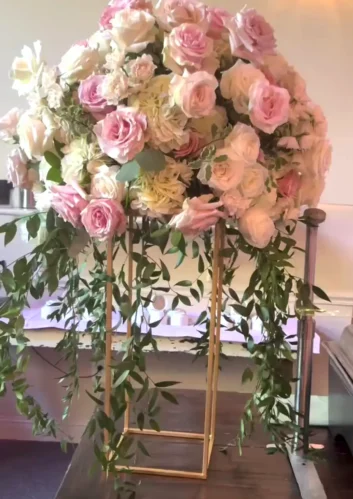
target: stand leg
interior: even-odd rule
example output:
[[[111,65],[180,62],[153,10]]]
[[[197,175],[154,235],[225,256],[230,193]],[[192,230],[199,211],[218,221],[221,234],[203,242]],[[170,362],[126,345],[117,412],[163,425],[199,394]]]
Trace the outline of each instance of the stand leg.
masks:
[[[110,417],[111,409],[110,399],[112,388],[112,372],[111,368],[112,356],[112,321],[113,299],[113,283],[109,280],[106,285],[106,344],[105,367],[105,397],[104,404],[106,416]],[[107,267],[106,272],[108,277],[113,277],[113,243],[112,239],[109,239],[107,245]],[[109,440],[109,433],[105,430],[105,443],[107,444]]]
[[[298,446],[300,442],[299,435],[300,434],[296,433],[292,448],[288,449],[289,457],[293,472],[300,490],[302,499],[326,499],[327,497],[315,467],[315,463],[307,458],[307,454],[310,448],[310,406],[311,398],[312,366],[313,346],[315,331],[315,322],[313,316],[306,316],[298,323],[298,342],[297,371],[296,376],[298,379],[295,396],[295,409],[297,413],[296,422],[301,427],[303,442],[303,449],[298,450]],[[309,285],[310,289],[310,299],[313,300],[313,294],[312,287],[315,281],[315,273],[317,246],[317,239],[318,227],[325,219],[325,214],[322,210],[316,209],[308,209],[304,215],[307,220],[306,249],[304,279],[305,283]]]
[[[129,296],[129,300],[130,306],[132,303],[132,296],[133,274],[133,260],[132,256],[133,250],[133,216],[129,215],[128,241],[128,285],[129,290],[128,292]],[[126,395],[126,401],[127,407],[124,416],[124,430],[126,431],[129,427],[130,421],[131,407],[130,400],[128,395]],[[132,332],[132,318],[129,318],[127,322],[127,339],[131,338]]]
[[[215,356],[214,358],[215,335],[217,308],[217,297],[219,273],[219,255],[221,234],[220,233],[220,224],[217,224],[215,228],[213,264],[212,286],[211,305],[210,331],[209,344],[209,350],[207,376],[207,382],[206,403],[205,412],[204,435],[204,445],[202,471],[203,475],[206,476],[209,462],[210,436],[211,427],[212,407],[213,394],[214,364]]]
[[[217,299],[217,311],[216,340],[214,356],[215,358],[214,363],[213,386],[212,415],[211,413],[211,441],[213,446],[215,435],[216,421],[217,401],[219,370],[220,356],[220,348],[221,344],[220,339],[221,327],[222,311],[223,289],[223,282],[224,260],[221,254],[219,255],[218,272],[218,281],[217,290],[218,294]],[[220,252],[223,251],[225,243],[225,227],[224,222],[220,222]]]

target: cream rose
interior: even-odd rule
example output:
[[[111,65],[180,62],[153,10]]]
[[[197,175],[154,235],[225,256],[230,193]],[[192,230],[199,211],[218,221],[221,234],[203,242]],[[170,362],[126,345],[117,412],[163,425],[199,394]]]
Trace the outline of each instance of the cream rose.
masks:
[[[190,128],[196,131],[203,137],[206,144],[211,142],[214,138],[213,129],[215,129],[218,133],[223,131],[227,125],[228,121],[227,114],[224,108],[220,106],[216,106],[212,114],[206,117],[195,119],[190,119]]]
[[[186,73],[184,76],[175,75],[171,81],[170,89],[172,97],[172,101],[177,104],[188,118],[198,118],[210,115],[213,111],[215,107],[216,97],[216,89],[218,86],[218,81],[214,76],[204,71],[198,71],[191,74]]]
[[[245,163],[234,155],[230,148],[223,148],[217,150],[211,166],[211,176],[209,180],[207,180],[206,176],[207,167],[200,170],[199,177],[200,181],[219,191],[223,192],[237,187],[240,183],[243,177],[245,169]]]
[[[120,101],[128,96],[129,91],[128,82],[128,78],[125,73],[122,69],[119,69],[114,72],[106,75],[100,87],[102,97],[105,99],[108,104],[113,105],[118,105]]]
[[[70,184],[81,179],[85,163],[91,160],[94,156],[94,147],[92,144],[88,144],[85,138],[79,138],[72,141],[69,145],[62,149],[62,151],[65,155],[63,158],[61,163],[62,167],[62,176],[65,183]]]
[[[274,223],[266,211],[255,207],[253,207],[246,211],[244,215],[239,219],[238,224],[239,230],[247,242],[251,245],[257,248],[265,248],[269,243],[275,232],[275,227]]]
[[[93,175],[91,179],[91,195],[95,198],[100,198],[113,199],[121,203],[123,201],[125,193],[125,184],[116,180],[116,176],[119,170],[118,166],[113,166],[109,167],[106,165],[102,165],[98,167],[98,172]],[[97,171],[96,167],[94,171]]]
[[[72,46],[63,56],[59,65],[59,70],[62,81],[68,84],[72,84],[85,79],[89,76],[94,73],[99,63],[100,56],[97,48],[91,48],[88,44],[77,44]]]
[[[230,217],[234,217],[239,218],[243,216],[245,212],[250,206],[251,200],[246,198],[242,196],[238,189],[231,189],[231,190],[224,192],[221,197],[221,200],[227,213]]]
[[[156,31],[154,26],[155,22],[155,18],[149,13],[145,11],[127,8],[117,12],[111,22],[113,27],[111,31],[112,37],[116,43],[128,52],[140,53],[146,48],[149,43],[153,43],[155,39]]]
[[[259,164],[254,165],[246,168],[244,174],[240,187],[240,191],[244,197],[253,199],[259,196],[264,193],[265,187],[265,181],[268,175],[268,171],[263,166]]]
[[[255,164],[259,156],[260,150],[260,140],[257,134],[254,129],[250,126],[246,125],[242,123],[238,123],[227,137],[225,140],[225,145],[230,147],[233,151],[239,158],[244,160],[248,164],[250,165]]]
[[[56,130],[52,128],[52,124],[45,119],[47,118],[43,115],[42,119],[32,116],[28,111],[21,116],[18,124],[17,131],[18,133],[20,146],[30,160],[38,159],[43,155],[45,151],[50,150],[53,146],[53,136]]]
[[[311,148],[309,150],[305,151],[303,155],[305,167],[305,171],[312,175],[312,176],[316,178],[320,178],[325,177],[329,169],[332,162],[332,148],[331,144],[328,140],[319,138],[315,138]]]
[[[316,207],[318,204],[325,187],[325,177],[318,177],[316,178],[309,175],[302,175],[301,180],[301,186],[298,195],[299,205],[306,205],[310,207]]]
[[[21,57],[16,57],[12,65],[11,72],[11,77],[13,80],[13,88],[18,91],[20,96],[29,94],[37,86],[37,77],[43,64],[41,57],[41,42],[37,40],[34,44],[34,50],[27,46],[22,49]]]
[[[125,64],[124,69],[128,77],[128,84],[132,92],[137,92],[146,86],[149,81],[153,78],[155,70],[157,67],[154,63],[151,55],[143,54],[142,56],[132,60]]]
[[[232,100],[235,110],[239,113],[248,114],[249,94],[250,87],[257,81],[266,79],[264,74],[260,70],[255,68],[252,64],[247,64],[240,60],[233,66],[233,67],[223,73],[220,85],[221,94],[224,98]]]

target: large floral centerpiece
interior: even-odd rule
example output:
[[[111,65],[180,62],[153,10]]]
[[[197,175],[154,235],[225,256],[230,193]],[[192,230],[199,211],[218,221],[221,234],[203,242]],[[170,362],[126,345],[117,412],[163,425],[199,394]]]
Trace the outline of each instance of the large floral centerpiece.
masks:
[[[145,242],[145,251],[138,266],[140,288],[156,286],[158,279],[166,281],[165,289],[170,290],[170,276],[165,264],[152,261],[146,249],[154,245],[177,255],[179,266],[192,246],[192,256],[199,259],[199,275],[207,271],[211,252],[210,231],[218,221],[224,220],[227,228],[227,248],[223,251],[228,263],[224,274],[225,298],[243,319],[239,323],[226,316],[229,327],[243,332],[249,350],[260,367],[258,389],[245,411],[245,425],[251,422],[251,407],[261,406],[260,412],[271,431],[278,416],[292,418],[291,407],[282,403],[290,394],[290,384],[276,368],[276,358],[291,356],[282,328],[289,315],[288,303],[292,292],[300,304],[308,300],[303,282],[289,273],[295,241],[285,232],[291,221],[297,221],[303,206],[316,207],[325,184],[325,177],[331,162],[331,146],[326,137],[327,125],[321,108],[309,98],[304,80],[277,50],[274,30],[254,9],[245,8],[234,14],[190,0],[161,0],[155,8],[148,0],[112,0],[101,16],[98,30],[90,37],[71,46],[56,66],[50,67],[43,61],[40,41],[25,49],[13,63],[11,73],[14,89],[28,100],[28,110],[12,109],[0,121],[0,137],[15,146],[8,157],[8,177],[15,187],[33,190],[38,212],[27,219],[29,237],[36,237],[41,225],[46,225],[48,233],[32,253],[2,274],[2,281],[11,298],[2,313],[9,321],[1,326],[9,341],[2,343],[3,355],[12,335],[21,340],[21,310],[26,306],[28,293],[38,299],[47,288],[53,294],[62,276],[69,275],[66,294],[61,298],[53,318],[63,317],[73,310],[71,333],[75,331],[76,318],[88,311],[96,317],[87,325],[93,336],[97,359],[104,343],[104,312],[97,312],[104,302],[104,266],[106,255],[97,242],[112,239],[123,252],[128,213],[142,215],[143,227],[137,225],[135,238]],[[234,264],[239,251],[244,251],[256,261],[256,269],[242,299],[230,288],[235,269]],[[96,266],[89,281],[82,282],[72,248],[83,233],[92,240]],[[39,418],[39,407],[14,380],[19,409],[34,420],[38,430],[52,430],[55,424],[48,416]],[[79,383],[75,368],[75,335],[69,333],[60,345],[73,365],[70,374],[75,381],[68,390],[66,402],[70,402]],[[264,324],[264,341],[260,348],[252,342],[247,321],[254,310]],[[125,312],[124,275],[123,266],[114,283],[116,306]],[[14,238],[17,221],[1,227],[7,244]],[[191,295],[199,301],[205,290],[201,278]],[[177,292],[174,305],[190,303],[190,298]],[[132,391],[125,378],[117,387]],[[131,375],[139,365],[137,361],[127,369]],[[205,312],[199,320],[208,326]],[[102,428],[109,426],[101,415]],[[141,302],[148,298],[136,292]],[[247,433],[242,423],[241,439]],[[135,374],[135,380],[141,381],[141,374]],[[197,242],[204,238],[203,249]],[[185,281],[180,286],[193,286]]]

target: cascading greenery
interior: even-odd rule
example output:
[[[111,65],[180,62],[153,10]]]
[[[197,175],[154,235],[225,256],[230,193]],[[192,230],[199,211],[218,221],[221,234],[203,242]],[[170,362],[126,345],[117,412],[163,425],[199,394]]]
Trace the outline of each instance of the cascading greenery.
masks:
[[[212,232],[206,232],[199,240],[187,241],[182,234],[155,220],[136,219],[133,229],[134,259],[133,301],[128,300],[130,289],[127,280],[127,234],[114,240],[114,259],[116,274],[110,278],[106,271],[107,255],[105,245],[84,241],[84,255],[93,254],[94,264],[86,277],[80,271],[80,260],[76,254],[83,234],[50,211],[46,214],[35,214],[4,225],[0,228],[5,237],[5,244],[9,244],[16,235],[18,224],[25,222],[30,239],[35,239],[44,223],[47,233],[44,241],[0,273],[0,280],[9,298],[0,310],[0,395],[4,397],[9,389],[15,394],[18,411],[32,421],[34,433],[62,438],[64,447],[68,439],[59,426],[30,394],[30,388],[26,380],[26,371],[30,358],[30,346],[24,330],[23,310],[29,306],[29,299],[39,300],[48,289],[50,295],[59,295],[49,318],[56,320],[65,319],[65,333],[56,348],[67,362],[68,368],[60,381],[65,387],[63,419],[68,417],[72,402],[79,392],[80,382],[78,363],[80,340],[78,325],[82,318],[89,316],[86,332],[92,342],[92,360],[97,367],[89,395],[98,407],[85,432],[94,440],[94,451],[103,470],[117,476],[117,487],[121,487],[116,463],[132,464],[138,453],[149,454],[142,442],[129,435],[123,435],[121,421],[127,408],[127,397],[134,402],[133,419],[139,429],[150,428],[158,432],[159,401],[163,398],[176,405],[178,400],[167,388],[177,385],[175,381],[154,382],[147,372],[147,351],[159,349],[153,331],[161,321],[150,323],[144,312],[157,292],[173,294],[172,309],[201,302],[206,304],[195,325],[200,334],[192,349],[197,356],[208,355],[209,318],[204,278],[208,273],[212,278]],[[243,333],[245,346],[254,361],[254,369],[245,369],[242,382],[255,381],[256,389],[246,405],[242,419],[233,423],[239,428],[235,441],[241,450],[244,439],[250,435],[256,420],[261,420],[278,450],[284,451],[289,432],[296,430],[295,413],[290,402],[292,377],[283,367],[283,360],[293,362],[290,343],[295,338],[286,336],[283,329],[289,318],[315,308],[310,301],[310,289],[303,281],[292,274],[292,259],[294,252],[299,250],[293,237],[294,227],[285,229],[263,250],[248,245],[235,226],[226,226],[226,246],[223,252],[225,264],[223,276],[223,323],[228,330]],[[132,317],[132,337],[123,343],[121,354],[114,357],[112,368],[111,415],[104,413],[102,368],[106,345],[106,284],[112,280],[115,311],[120,312],[120,321],[113,325],[113,332],[118,332],[123,324]],[[163,260],[163,254],[174,254],[176,267],[181,266],[186,258],[197,260],[198,275],[193,281],[186,280],[173,283],[170,272]],[[237,261],[239,253],[245,253],[254,263],[254,271],[245,292],[239,297],[235,288],[237,280]],[[263,328],[261,343],[254,342],[248,322],[255,313],[260,318]],[[132,482],[124,482],[124,489],[132,499],[135,493]],[[329,299],[320,288],[314,287],[314,293],[322,299]],[[233,308],[240,320],[227,312]],[[160,257],[153,252],[157,247]]]

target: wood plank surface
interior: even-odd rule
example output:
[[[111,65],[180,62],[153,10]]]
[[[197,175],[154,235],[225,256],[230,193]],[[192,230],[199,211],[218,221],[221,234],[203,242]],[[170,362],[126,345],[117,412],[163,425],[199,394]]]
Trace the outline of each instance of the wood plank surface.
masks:
[[[265,451],[265,446],[268,441],[261,428],[257,428],[253,438],[247,441],[241,457],[236,448],[231,448],[226,456],[220,452],[221,447],[233,438],[247,395],[220,393],[217,414],[216,444],[213,452],[207,481],[175,478],[166,478],[140,475],[135,477],[140,483],[137,492],[137,499],[299,499],[300,495],[288,461],[285,455],[278,454],[269,457]],[[55,499],[118,499],[111,480],[104,477],[100,472],[89,475],[88,471],[95,461],[91,441],[85,436],[76,451],[76,453]],[[161,437],[142,437],[144,443],[151,454],[151,458],[140,457],[137,464],[195,471],[200,471],[202,449],[200,443],[192,441],[165,439]],[[168,404],[164,405],[159,420],[163,429],[185,431],[202,432],[204,409],[204,393],[197,391],[184,391],[180,390],[175,392],[179,402],[178,406]],[[329,492],[329,499],[347,499],[353,497],[353,481],[348,475],[348,462],[338,458],[333,467],[334,479],[330,486],[331,460],[319,462],[319,473],[324,476]],[[321,432],[321,440],[326,438],[327,432]],[[333,449],[327,449],[327,458]],[[349,474],[353,476],[353,467]],[[350,491],[350,496],[345,494]]]

